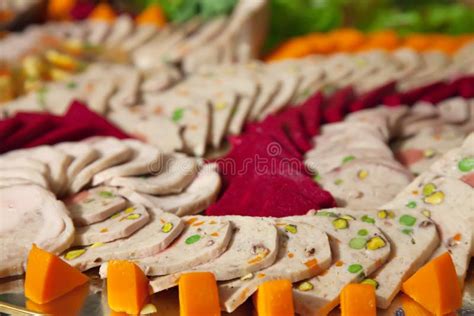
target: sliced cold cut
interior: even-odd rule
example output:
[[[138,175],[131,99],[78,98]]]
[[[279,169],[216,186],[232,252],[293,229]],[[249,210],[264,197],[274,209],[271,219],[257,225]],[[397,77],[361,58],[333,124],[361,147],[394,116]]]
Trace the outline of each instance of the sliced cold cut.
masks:
[[[214,260],[187,270],[190,271],[208,271],[213,273],[218,281],[228,280],[238,278],[270,266],[275,261],[278,251],[278,232],[274,225],[262,218],[245,217],[235,216],[228,216],[224,219],[231,220],[233,227],[233,235],[227,250],[220,256]],[[185,271],[168,275],[152,279],[150,283],[154,293],[176,286],[179,278]]]
[[[100,157],[80,171],[70,184],[70,192],[73,193],[79,192],[82,188],[89,184],[95,174],[105,169],[129,160],[133,154],[133,150],[120,141],[114,138],[97,137],[89,140],[85,143],[89,144],[100,153]]]
[[[146,194],[134,192],[126,189],[120,191],[126,198],[136,203],[141,203],[148,207],[156,207],[180,216],[197,214],[205,209],[216,200],[218,194],[221,186],[221,182],[219,174],[214,169],[212,166],[206,165],[198,174],[192,183],[181,193],[164,196],[154,196]]]
[[[92,185],[95,186],[103,183],[106,181],[115,177],[128,176],[141,175],[146,174],[152,171],[151,169],[153,165],[161,165],[161,152],[154,146],[135,140],[125,140],[121,142],[133,150],[133,155],[130,161],[104,170],[94,175],[92,181]]]
[[[148,223],[150,219],[150,217],[144,206],[140,205],[132,205],[121,211],[116,213],[103,221],[77,228],[75,235],[74,245],[79,246],[83,246],[114,241],[115,240],[128,237]]]
[[[116,186],[126,188],[135,191],[155,195],[175,194],[183,191],[195,178],[199,170],[199,165],[197,160],[182,154],[167,154],[163,156],[160,164],[155,164],[151,165],[151,174],[139,177],[115,177],[109,180],[107,183],[112,186]]]
[[[85,143],[79,142],[66,142],[55,145],[55,147],[66,154],[74,158],[71,163],[67,169],[67,176],[69,183],[75,178],[80,171],[95,160],[100,156],[99,152],[91,146]]]
[[[274,264],[269,267],[247,275],[239,279],[233,280],[219,284],[219,297],[221,304],[228,313],[232,312],[257,290],[259,285],[267,281],[275,279],[287,279],[294,283],[315,276],[328,268],[331,262],[331,252],[328,238],[326,234],[313,225],[300,221],[272,220],[268,220],[276,225],[280,234],[278,256]]]
[[[351,161],[345,164],[341,167],[323,175],[318,181],[322,187],[333,195],[337,201],[338,205],[357,210],[364,209],[374,209],[387,202],[393,198],[411,182],[412,176],[408,171],[394,161],[389,160],[364,158]]]
[[[71,249],[63,254],[63,258],[66,262],[82,271],[99,266],[103,263],[113,259],[131,260],[151,256],[160,252],[167,248],[180,234],[184,227],[183,221],[178,216],[155,209],[148,209],[151,218],[149,223],[129,237],[102,244],[94,244],[89,247]]]
[[[50,187],[47,179],[40,173],[34,169],[26,168],[6,168],[0,167],[0,179],[4,180],[13,178],[26,180],[31,183],[36,184],[46,189]]]
[[[2,219],[0,226],[0,264],[0,277],[23,274],[28,253],[33,243],[41,248],[54,253],[59,253],[68,247],[74,240],[74,226],[63,203],[57,200],[53,194],[36,185],[19,185],[0,188],[0,211]]]
[[[293,294],[296,312],[301,315],[326,315],[339,304],[339,293],[349,283],[359,282],[383,265],[390,255],[391,247],[383,234],[376,226],[367,222],[366,218],[360,219],[348,217],[328,209],[319,211],[314,215],[288,217],[284,220],[301,221],[314,225],[328,234],[331,247],[333,263],[325,273],[307,280],[307,286],[293,289]],[[340,225],[341,220],[345,221],[344,225]],[[375,244],[370,248],[368,244]]]
[[[92,224],[104,220],[118,211],[126,207],[126,200],[120,196],[116,194],[113,188],[102,186],[80,192],[67,198],[65,202],[71,214],[71,216],[76,226],[83,226]]]

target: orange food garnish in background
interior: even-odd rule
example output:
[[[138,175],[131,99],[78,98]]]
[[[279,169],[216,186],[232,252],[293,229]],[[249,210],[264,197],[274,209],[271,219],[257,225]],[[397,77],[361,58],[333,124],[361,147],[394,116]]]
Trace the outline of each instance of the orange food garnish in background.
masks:
[[[83,284],[70,292],[48,303],[43,304],[39,304],[35,303],[30,300],[26,300],[26,307],[30,310],[41,313],[58,316],[67,315],[78,315],[81,310],[85,300],[87,298],[89,291],[89,284]]]
[[[259,286],[257,291],[253,296],[253,300],[258,316],[271,316],[275,315],[282,316],[293,316],[294,314],[293,298],[292,293],[292,283],[288,280],[273,280],[265,282]]]
[[[457,276],[454,264],[449,253],[445,253],[437,257],[426,264],[407,280],[402,285],[402,291],[430,312],[436,315],[444,315],[458,310],[462,305],[462,291]]]
[[[219,301],[219,297],[217,285],[214,275],[209,272],[190,272],[182,275],[179,279],[178,286],[179,284],[179,293],[180,315],[183,316],[197,316],[202,315],[213,316],[217,316],[221,315]]]
[[[404,40],[403,45],[404,46],[411,48],[417,51],[421,51],[426,50],[432,43],[431,44],[432,39],[427,35],[415,34],[410,36],[409,36]]]
[[[405,316],[432,316],[433,314],[428,311],[408,296],[404,294],[401,294],[401,298],[402,306],[404,313]]]
[[[368,40],[364,45],[368,47],[388,50],[392,50],[397,48],[400,44],[400,40],[398,36],[394,31],[388,30],[379,31],[368,34]]]
[[[341,316],[376,316],[376,307],[375,286],[368,284],[347,284],[341,292],[340,299]]]
[[[116,13],[110,5],[106,3],[99,3],[94,9],[88,17],[90,19],[100,21],[110,22],[114,21],[116,17]]]
[[[161,7],[157,5],[150,5],[135,18],[135,22],[138,24],[147,25],[153,25],[159,28],[165,25],[167,21],[164,13]]]
[[[28,256],[25,280],[25,296],[35,303],[40,304],[48,303],[69,292],[81,285],[88,282],[89,278],[78,270],[65,262],[55,255],[45,251],[33,244]]]
[[[47,14],[49,19],[56,19],[60,20],[65,19],[69,19],[70,17],[70,13],[74,6],[76,1],[74,0],[49,0],[48,3],[47,10]]]
[[[334,52],[335,48],[336,48],[336,44],[333,38],[324,34],[316,33],[315,34],[311,34],[305,37],[307,38],[308,43],[311,48],[313,53],[318,54],[328,54]]]
[[[133,262],[122,260],[113,260],[108,262],[107,277],[107,290],[108,304],[111,309],[117,312],[124,312],[130,314],[138,314],[149,299],[149,281],[141,269]]]
[[[329,35],[330,37],[335,43],[337,51],[348,52],[355,50],[358,47],[362,45],[366,39],[365,35],[359,31],[354,29],[343,28],[333,31]]]

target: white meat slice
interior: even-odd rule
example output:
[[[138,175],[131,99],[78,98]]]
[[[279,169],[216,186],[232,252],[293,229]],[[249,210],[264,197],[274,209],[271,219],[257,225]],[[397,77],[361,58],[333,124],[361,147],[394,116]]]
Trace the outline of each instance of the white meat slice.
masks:
[[[32,158],[26,157],[17,157],[11,158],[0,156],[0,168],[26,168],[33,169],[40,173],[47,178],[49,177],[49,168],[47,164],[38,160]]]
[[[219,175],[212,166],[206,166],[200,170],[197,176],[191,184],[182,192],[174,195],[160,196],[154,196],[146,194],[134,192],[127,189],[120,190],[121,195],[122,194],[128,199],[135,203],[140,203],[148,207],[157,207],[180,216],[191,215],[199,213],[205,209],[216,200],[218,194],[221,186],[221,181]]]
[[[451,123],[455,124],[462,123],[469,119],[471,115],[474,115],[474,113],[470,114],[470,107],[468,101],[461,97],[454,97],[438,103],[437,108],[443,121],[447,123]]]
[[[67,169],[67,178],[69,183],[76,177],[78,173],[88,165],[100,157],[99,152],[88,144],[80,142],[65,142],[55,145],[55,148],[74,158]]]
[[[221,281],[233,279],[241,277],[249,273],[252,273],[272,265],[276,259],[278,252],[278,233],[276,227],[272,224],[264,219],[258,218],[234,216],[227,216],[223,218],[231,221],[234,229],[233,235],[227,250],[221,255],[214,260],[209,262],[192,268],[186,271],[207,271],[212,272],[217,280]],[[150,281],[150,284],[154,293],[176,286],[179,278],[185,271],[155,278]]]
[[[106,182],[110,185],[113,186],[122,187],[134,191],[155,195],[175,194],[183,191],[195,178],[199,170],[199,165],[196,159],[182,154],[168,154],[163,156],[159,164],[154,164],[150,166],[150,170],[151,174],[139,177],[114,177]]]
[[[120,44],[126,37],[132,33],[134,27],[134,23],[132,18],[129,15],[123,14],[117,17],[111,26],[110,32],[105,40],[105,45],[110,46],[114,48]]]
[[[19,185],[0,188],[0,211],[2,219],[0,226],[0,264],[0,278],[15,275],[23,274],[28,253],[33,243],[44,250],[58,254],[71,245],[74,238],[74,226],[63,203],[57,200],[53,194],[36,185]]]
[[[99,172],[94,175],[92,181],[92,185],[96,186],[103,183],[108,180],[116,177],[140,175],[147,174],[153,171],[152,167],[156,165],[161,165],[161,152],[156,147],[144,143],[140,141],[130,139],[122,141],[122,142],[133,150],[133,155],[130,161],[123,164],[112,167]]]
[[[115,240],[128,237],[144,226],[150,221],[150,217],[144,206],[140,205],[133,205],[128,207],[124,210],[116,213],[103,221],[77,228],[73,245],[78,246],[83,246],[114,241]]]
[[[31,183],[36,184],[46,189],[50,187],[47,179],[40,173],[34,169],[23,167],[25,168],[4,168],[3,165],[0,169],[0,179],[5,180],[13,178],[26,180]]]
[[[90,145],[100,153],[100,157],[80,171],[70,184],[70,192],[73,193],[79,192],[82,188],[89,184],[95,174],[105,169],[125,162],[129,160],[133,154],[132,149],[117,139],[109,137],[98,137],[87,140],[86,143]]]
[[[277,226],[280,234],[278,256],[274,264],[267,268],[261,270],[256,273],[245,276],[240,279],[233,280],[219,284],[219,297],[221,304],[226,312],[231,313],[258,289],[258,286],[264,282],[276,279],[288,279],[293,283],[316,276],[329,267],[331,262],[331,252],[328,237],[325,233],[321,231],[315,226],[302,221],[268,220]]]
[[[200,265],[215,259],[225,252],[232,237],[232,225],[230,221],[224,217],[194,216],[190,217],[184,217],[185,227],[180,236],[174,241],[172,245],[163,251],[155,255],[135,260],[135,263],[139,264],[142,269],[147,275],[156,276],[169,274],[191,269],[196,266]],[[107,264],[102,264],[100,271],[101,277],[105,279],[107,271]],[[185,257],[182,253],[186,253]]]
[[[147,25],[137,25],[133,33],[123,40],[119,47],[123,50],[127,52],[131,52],[147,42],[155,35],[160,31],[153,25]]]
[[[112,260],[130,260],[152,256],[164,250],[180,235],[184,227],[183,221],[178,217],[172,214],[153,209],[149,209],[151,219],[149,223],[129,237],[128,238],[120,239],[110,242],[72,250],[65,252],[62,258],[68,263],[82,271],[99,266],[103,263]],[[163,227],[171,227],[170,231]]]
[[[65,201],[66,205],[71,213],[71,216],[76,226],[83,226],[88,225],[105,220],[106,219],[118,211],[126,207],[126,201],[122,197],[117,195],[113,188],[101,186],[81,192],[69,197]]]

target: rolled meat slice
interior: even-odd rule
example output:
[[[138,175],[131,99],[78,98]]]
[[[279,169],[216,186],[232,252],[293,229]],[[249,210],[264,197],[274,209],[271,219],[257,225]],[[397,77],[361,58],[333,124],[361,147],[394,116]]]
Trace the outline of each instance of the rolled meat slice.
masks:
[[[227,250],[221,255],[214,260],[185,271],[155,278],[150,281],[150,284],[154,293],[176,286],[180,276],[186,272],[205,271],[212,272],[217,280],[221,281],[239,278],[250,273],[256,272],[273,264],[278,254],[278,234],[275,226],[263,218],[232,216],[227,216],[223,218],[231,221],[233,226],[233,235]]]
[[[342,289],[348,284],[362,281],[373,272],[383,265],[391,253],[391,246],[384,235],[376,226],[367,222],[366,218],[360,219],[344,216],[330,209],[317,211],[314,215],[288,217],[284,220],[302,221],[313,225],[328,234],[330,243],[333,263],[323,274],[304,281],[304,285],[293,289],[293,295],[295,306],[295,312],[301,315],[326,315],[339,304],[339,295]]]
[[[144,206],[140,205],[132,205],[121,211],[116,213],[103,221],[77,228],[73,245],[78,246],[84,246],[109,242],[119,239],[128,237],[144,226],[150,221],[150,217]]]
[[[4,180],[11,179],[22,179],[28,181],[29,183],[36,184],[46,189],[50,187],[47,179],[40,173],[34,169],[28,168],[3,168],[3,165],[0,169],[0,179]]]
[[[174,241],[172,245],[163,251],[155,255],[135,260],[146,274],[152,276],[165,275],[191,269],[197,266],[211,261],[215,259],[225,252],[232,237],[233,228],[231,222],[224,217],[196,216],[184,217],[185,227],[179,237]],[[101,278],[105,278],[107,274],[107,264],[102,264],[100,271]]]
[[[167,248],[181,233],[184,227],[182,220],[178,217],[172,214],[156,209],[149,209],[151,219],[149,223],[139,230],[127,238],[121,239],[106,243],[100,243],[87,247],[76,248],[70,249],[63,254],[62,259],[71,265],[83,271],[95,267],[100,266],[101,264],[110,260],[131,260],[151,256],[160,252]]]
[[[85,141],[100,153],[100,157],[80,171],[70,184],[70,192],[73,193],[79,192],[82,188],[89,184],[95,174],[103,170],[127,161],[132,157],[133,153],[132,149],[117,139],[109,137],[96,137]]]
[[[205,209],[215,201],[220,190],[221,184],[220,176],[214,169],[212,166],[206,165],[199,173],[192,183],[181,193],[164,196],[154,196],[135,192],[125,189],[120,190],[120,193],[133,202],[142,204],[148,207],[156,207],[180,216],[197,214]]]
[[[28,253],[33,243],[44,250],[58,254],[70,246],[74,238],[74,226],[63,203],[57,200],[53,194],[36,185],[18,185],[0,188],[0,212],[2,219],[0,227],[0,243],[2,250],[0,254],[0,278],[23,274]]]
[[[41,174],[48,179],[49,175],[49,168],[47,164],[38,160],[32,158],[24,157],[20,157],[10,158],[1,156],[0,159],[0,166],[3,168],[26,168],[33,169]]]
[[[390,306],[394,298],[401,289],[401,284],[419,269],[431,256],[433,252],[439,245],[440,240],[434,223],[429,217],[421,213],[404,212],[397,209],[366,211],[353,211],[346,209],[333,209],[343,215],[347,215],[374,223],[382,232],[387,238],[391,246],[391,253],[390,257],[385,264],[368,277],[376,281],[376,293],[377,305],[379,308],[386,309]]]
[[[114,177],[106,182],[112,186],[122,187],[133,191],[155,195],[159,195],[174,194],[182,192],[195,178],[198,172],[200,167],[197,160],[182,154],[167,154],[162,157],[160,164],[152,164],[150,167],[150,174],[139,177]]]
[[[88,144],[80,142],[63,142],[55,145],[55,147],[66,154],[72,156],[73,160],[67,169],[67,177],[69,183],[76,177],[78,173],[88,165],[101,156],[98,151]]]
[[[94,175],[92,181],[92,185],[96,186],[105,182],[115,177],[140,175],[147,174],[153,171],[152,168],[155,165],[161,165],[161,152],[155,146],[149,145],[140,141],[128,139],[121,142],[133,150],[133,155],[130,161],[123,164],[112,167],[99,172]]]
[[[364,158],[351,161],[345,164],[340,168],[332,171],[320,177],[318,181],[322,187],[333,195],[339,206],[345,207],[358,210],[363,209],[374,209],[387,202],[393,198],[411,182],[412,178],[412,174],[394,161],[389,160]]]
[[[456,98],[451,98],[444,101],[438,103],[437,108],[443,121],[447,123],[451,123],[456,124],[462,123],[468,120],[472,116],[474,116],[474,113],[470,113],[470,107],[468,101],[461,97],[454,97]]]
[[[65,201],[67,207],[76,226],[83,226],[88,225],[105,220],[106,219],[114,214],[118,211],[124,209],[126,205],[126,200],[117,194],[113,188],[103,186],[80,192],[72,196],[68,197]]]
[[[417,213],[427,214],[437,226],[439,230],[441,238],[441,243],[431,256],[433,258],[448,250],[453,260],[460,284],[463,285],[469,263],[473,250],[474,204],[474,192],[473,188],[459,180],[442,176],[429,172],[425,172],[417,178],[408,186],[403,191],[399,193],[395,199],[382,206],[385,209],[397,209],[406,213],[406,214]]]
[[[329,242],[327,235],[316,226],[300,221],[273,220],[268,219],[278,227],[280,245],[279,245],[278,256],[274,264],[269,267],[244,276],[242,278],[225,282],[219,284],[219,299],[226,312],[231,313],[258,289],[258,286],[264,282],[276,279],[285,279],[289,280],[293,283],[315,276],[326,270],[330,266],[331,260],[331,252]]]

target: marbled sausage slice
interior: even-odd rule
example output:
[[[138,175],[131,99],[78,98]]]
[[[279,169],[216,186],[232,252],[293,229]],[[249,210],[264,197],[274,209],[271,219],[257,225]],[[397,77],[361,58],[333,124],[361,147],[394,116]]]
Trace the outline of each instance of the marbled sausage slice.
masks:
[[[33,242],[41,248],[54,253],[59,253],[71,245],[74,238],[74,226],[63,203],[57,200],[53,194],[36,185],[19,185],[0,188],[0,215],[2,219],[0,223],[0,265],[0,278],[9,276],[23,274],[28,253]]]
[[[88,225],[105,220],[110,216],[114,214],[118,211],[124,209],[126,205],[126,200],[120,196],[116,194],[114,188],[103,186],[80,192],[72,196],[68,197],[65,201],[67,207],[71,213],[71,216],[76,226],[83,226]]]
[[[216,280],[221,281],[238,278],[250,273],[263,269],[273,264],[277,256],[278,250],[278,235],[276,227],[265,219],[248,217],[232,216],[223,217],[232,222],[234,229],[233,235],[227,250],[220,256],[214,260],[186,271],[208,271],[214,273]],[[152,279],[150,283],[154,293],[176,286],[179,278],[185,271],[168,275]]]
[[[150,217],[144,206],[140,205],[133,205],[128,207],[124,210],[116,213],[103,221],[77,228],[75,235],[74,245],[81,246],[91,245],[95,243],[99,243],[110,242],[119,239],[128,237],[144,226],[150,221]]]
[[[71,265],[83,271],[100,265],[105,262],[115,259],[131,260],[151,256],[160,252],[167,248],[181,233],[184,227],[183,221],[178,217],[172,214],[153,209],[149,209],[151,219],[148,224],[127,238],[117,240],[107,243],[93,245],[89,247],[76,249],[71,249],[63,254],[63,259]],[[165,227],[172,227],[166,230]]]
[[[264,282],[275,279],[289,279],[292,283],[315,276],[328,268],[331,262],[331,252],[328,238],[326,234],[313,225],[300,221],[272,220],[268,220],[278,227],[279,235],[279,245],[278,256],[274,264],[269,267],[252,274],[247,275],[242,278],[222,283],[219,286],[219,297],[222,305],[226,312],[232,312],[257,290],[258,286]]]

